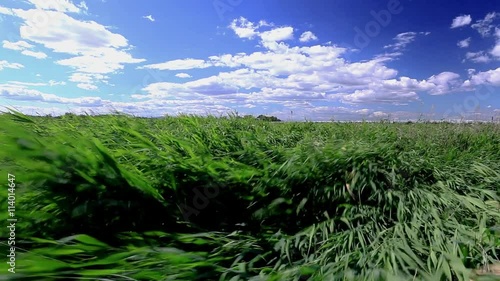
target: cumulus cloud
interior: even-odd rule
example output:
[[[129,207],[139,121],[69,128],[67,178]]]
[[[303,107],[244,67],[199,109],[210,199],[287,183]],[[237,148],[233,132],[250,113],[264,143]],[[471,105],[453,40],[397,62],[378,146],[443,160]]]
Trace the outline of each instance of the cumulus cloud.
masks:
[[[257,23],[250,22],[249,20],[243,17],[233,20],[229,26],[230,29],[240,38],[249,39],[253,39],[256,37],[260,37],[260,42],[263,47],[267,49],[276,51],[281,49],[282,51],[286,46],[282,41],[293,39],[294,28],[290,26],[277,27],[276,28],[274,24],[270,24],[265,21],[261,21]],[[262,27],[273,27],[269,30],[265,31],[261,31]]]
[[[294,30],[293,27],[279,27],[281,28],[276,28],[268,31],[262,32],[259,35],[261,38],[263,42],[275,42],[288,40],[293,39],[293,34]]]
[[[500,17],[500,13],[495,12],[491,12],[486,15],[484,19],[476,21],[476,23],[472,24],[471,27],[476,30],[482,35],[480,36],[486,37],[491,35],[491,31],[496,27],[493,23],[496,19]]]
[[[77,7],[81,8],[81,10],[86,11],[88,10],[88,7],[85,1],[81,1],[78,5],[77,3]]]
[[[468,38],[467,38],[458,42],[457,45],[457,46],[461,48],[465,48],[469,47],[469,46],[471,42],[471,37],[470,37]]]
[[[44,93],[37,90],[27,88],[25,85],[13,84],[0,84],[0,97],[6,98],[14,100],[25,101],[29,101],[33,102],[35,101],[48,103],[67,104],[90,107],[101,106],[107,102],[98,97],[67,98],[58,96],[57,95]]]
[[[3,40],[2,43],[3,48],[8,49],[19,51],[35,47],[34,46],[34,45],[27,43],[29,42],[23,41],[12,42],[5,40]]]
[[[94,51],[70,58],[56,61],[57,64],[71,67],[80,73],[105,74],[113,73],[118,70],[123,70],[125,62],[130,64],[143,62],[143,59],[135,59],[127,52],[111,48],[102,48],[104,49]]]
[[[8,8],[0,6],[0,14],[8,15],[9,16],[13,16],[14,14],[14,13],[11,8]]]
[[[189,74],[177,71],[190,69],[221,68],[225,70],[207,77],[174,82],[155,82],[144,86],[142,94],[135,92],[130,102],[114,102],[97,97],[77,98],[65,98],[29,89],[27,84],[0,84],[0,97],[18,100],[33,100],[48,103],[68,104],[78,108],[87,108],[101,112],[111,109],[138,115],[148,114],[160,116],[181,111],[187,113],[203,114],[208,112],[219,113],[235,108],[250,109],[257,106],[261,108],[274,108],[277,115],[287,117],[293,110],[295,118],[310,116],[328,119],[333,116],[381,118],[382,113],[360,106],[370,104],[388,104],[401,105],[419,101],[421,93],[441,95],[471,88],[476,85],[497,83],[496,73],[471,71],[467,81],[463,82],[458,74],[451,72],[442,72],[422,80],[399,75],[397,70],[387,65],[390,55],[373,57],[356,63],[345,59],[345,54],[352,50],[331,44],[307,46],[292,46],[288,44],[294,37],[294,28],[290,26],[276,26],[263,21],[253,23],[243,17],[231,22],[229,28],[237,37],[247,40],[256,40],[261,47],[258,51],[247,53],[218,54],[204,58],[181,58],[137,67],[141,69],[153,69],[167,71],[176,71],[175,78],[192,78]],[[47,11],[56,13],[72,32],[67,33],[62,30],[63,23],[53,25],[60,31],[47,30],[35,34],[26,34],[25,42],[39,43],[55,52],[66,54],[67,58],[55,62],[75,69],[68,79],[78,87],[91,91],[98,91],[96,81],[109,84],[110,75],[121,69],[128,63],[140,63],[144,60],[133,58],[128,52],[130,46],[125,38],[94,22],[81,22],[55,11]],[[429,34],[424,32],[407,32],[394,37],[395,43],[388,48],[403,49],[420,35]],[[59,39],[67,45],[50,39],[58,32],[69,35]],[[340,102],[343,106],[332,107],[323,105],[332,101]],[[28,13],[16,10],[14,14]],[[85,33],[91,37],[87,42]],[[408,115],[400,113],[401,118]]]
[[[497,43],[493,49],[492,49],[490,53],[498,60],[500,59],[500,44],[498,41]]]
[[[369,60],[358,62],[349,62],[342,57],[349,49],[331,45],[317,45],[304,47],[290,46],[281,42],[293,38],[293,28],[267,25],[271,29],[263,31],[262,23],[253,23],[244,18],[238,18],[228,27],[240,38],[259,40],[259,43],[267,50],[248,53],[225,54],[210,56],[206,59],[181,59],[140,67],[170,70],[221,67],[234,69],[207,77],[183,83],[164,82],[152,83],[142,89],[147,93],[132,96],[137,99],[189,101],[202,100],[217,102],[249,105],[247,108],[259,103],[271,102],[286,107],[318,102],[337,101],[347,104],[383,103],[392,104],[406,104],[419,100],[419,93],[424,92],[434,95],[440,95],[458,91],[463,83],[457,73],[443,72],[420,81],[409,77],[398,77],[398,71],[385,65],[389,57],[377,56]],[[419,35],[426,36],[429,32],[406,32],[395,37],[396,43],[389,48],[401,49],[412,42]]]
[[[482,72],[479,72],[471,75],[469,80],[468,80],[463,83],[468,86],[469,85],[483,85],[483,84],[495,86],[500,86],[500,67],[498,68]]]
[[[243,38],[253,39],[258,33],[256,30],[261,27],[265,26],[269,26],[271,25],[264,21],[260,21],[260,22],[256,24],[243,17],[240,17],[240,18],[233,20],[229,26],[229,28],[233,30],[238,37]]]
[[[98,90],[98,88],[94,83],[93,85],[93,81],[99,81],[102,83],[109,84],[108,80],[109,76],[97,73],[72,73],[74,74],[70,75],[69,80],[71,82],[77,83],[77,87],[84,90],[93,91]]]
[[[7,68],[15,69],[19,69],[24,68],[24,65],[23,65],[19,63],[11,63],[5,60],[0,60],[0,71]]]
[[[435,95],[439,95],[449,93],[459,89],[462,83],[460,79],[460,75],[456,73],[450,72],[443,72],[439,74],[432,76],[426,81],[434,85],[429,91],[429,93]]]
[[[35,47],[35,46],[25,41],[9,42],[11,41],[3,40],[2,43],[3,48],[17,51],[21,51],[21,54],[28,56],[34,57],[38,59],[44,59],[48,56],[44,53],[31,50],[29,50]]]
[[[35,0],[28,0],[37,8],[28,10],[18,9],[9,9],[11,15],[20,18],[23,22],[20,28],[20,35],[24,42],[28,41],[39,44],[54,52],[69,55],[69,58],[58,60],[54,63],[72,68],[76,73],[91,74],[111,74],[123,69],[125,64],[134,64],[143,62],[146,60],[134,58],[128,51],[131,47],[125,37],[119,34],[111,32],[108,28],[94,21],[86,21],[75,19],[65,13],[81,13],[86,6],[84,1],[77,6],[66,0],[49,1]],[[18,48],[25,47],[24,54],[39,58],[45,58],[44,54],[25,49],[32,46],[16,44]],[[95,79],[84,84],[94,85],[102,81]],[[89,89],[94,87],[80,85],[81,87]],[[94,75],[94,78],[100,76]]]
[[[484,19],[478,21],[471,27],[475,29],[481,34],[482,37],[490,37],[492,34],[495,38],[495,45],[490,49],[485,51],[471,52],[466,53],[466,59],[476,63],[487,63],[493,60],[500,60],[500,27],[495,27],[494,20],[500,18],[500,13],[492,12],[486,15]]]
[[[191,78],[192,76],[186,73],[179,73],[175,75],[176,77],[181,78]]]
[[[41,52],[37,52],[29,50],[24,50],[20,53],[27,56],[29,56],[34,57],[38,59],[43,59],[47,58],[47,55],[45,53]]]
[[[472,19],[470,15],[460,15],[462,16],[458,16],[454,19],[453,20],[450,28],[456,28],[468,25],[472,22]]]
[[[221,105],[204,105],[203,108],[198,105],[181,105],[166,103],[162,103],[153,101],[137,102],[132,103],[128,102],[109,102],[107,103],[95,106],[84,106],[76,104],[71,104],[71,107],[63,108],[52,106],[45,106],[47,105],[37,107],[33,106],[14,106],[15,109],[26,114],[35,115],[47,115],[58,116],[67,113],[96,115],[101,114],[108,114],[118,112],[116,111],[135,116],[148,117],[159,117],[167,115],[176,115],[180,113],[189,114],[205,115],[209,114],[217,116],[226,115],[231,112],[235,112],[231,108]],[[0,107],[0,112],[2,111]]]
[[[343,95],[340,98],[340,100],[346,103],[357,104],[382,103],[395,104],[399,105],[406,104],[410,102],[419,100],[418,95],[414,92],[410,91],[394,92],[387,92],[379,91],[372,89],[366,89],[362,90],[356,90],[352,93]]]
[[[496,38],[496,43],[492,50],[491,49],[490,54],[498,60],[500,60],[500,28],[496,28],[495,36]]]
[[[467,52],[466,55],[466,59],[476,63],[487,63],[491,61],[491,59],[488,54],[483,51],[479,51],[481,52]]]
[[[390,114],[382,111],[376,111],[372,113],[372,116],[378,118],[387,118],[389,115]]]
[[[97,90],[98,88],[98,87],[92,84],[88,83],[81,83],[77,84],[77,87],[85,90],[92,91]]]
[[[303,33],[302,33],[299,39],[299,41],[304,42],[314,41],[318,40],[317,36],[313,33],[311,31],[307,31]]]
[[[105,82],[103,83],[107,83],[107,79],[109,79],[109,76],[106,76],[101,74],[89,73],[74,73],[70,75],[69,80],[69,81],[77,83],[90,83],[94,80],[99,80]]]

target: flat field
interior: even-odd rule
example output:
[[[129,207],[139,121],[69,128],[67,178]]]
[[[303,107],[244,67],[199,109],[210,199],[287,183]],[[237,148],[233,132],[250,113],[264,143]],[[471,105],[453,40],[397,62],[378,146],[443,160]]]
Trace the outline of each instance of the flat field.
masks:
[[[185,116],[150,119],[118,115],[96,116],[29,117],[14,113],[0,115],[1,212],[1,266],[0,280],[359,280],[490,280],[473,270],[500,260],[500,124],[400,123],[303,123],[269,122],[246,118],[224,118]],[[7,241],[15,241],[15,273],[8,272],[11,247]],[[13,238],[12,229],[7,228],[9,217],[17,219]],[[9,206],[15,206],[14,216],[7,211]]]

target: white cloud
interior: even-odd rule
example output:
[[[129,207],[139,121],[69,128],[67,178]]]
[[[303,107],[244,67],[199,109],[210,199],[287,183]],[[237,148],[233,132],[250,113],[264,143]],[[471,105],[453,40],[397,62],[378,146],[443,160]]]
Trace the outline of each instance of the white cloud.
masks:
[[[458,16],[454,19],[453,20],[450,28],[456,28],[468,25],[472,22],[472,19],[470,15],[460,15],[462,16]]]
[[[2,43],[3,48],[8,49],[19,51],[35,47],[34,46],[34,45],[27,43],[29,42],[23,41],[12,42],[5,40],[3,40]]]
[[[500,59],[500,43],[497,43],[495,47],[491,50],[490,54],[497,58],[497,60]]]
[[[262,38],[263,42],[275,42],[293,39],[293,33],[294,29],[291,27],[279,27],[281,28],[276,28],[271,30],[260,33],[259,36]]]
[[[196,59],[175,60],[142,67],[169,70],[215,67],[229,67],[233,70],[208,77],[183,83],[162,82],[150,84],[143,89],[147,95],[134,95],[133,98],[141,99],[187,101],[207,100],[213,102],[244,104],[254,105],[258,103],[272,102],[284,106],[297,106],[305,103],[336,100],[348,104],[378,103],[405,104],[419,100],[419,92],[426,92],[433,95],[447,94],[458,90],[462,84],[457,73],[445,72],[432,76],[426,80],[418,80],[407,77],[397,77],[397,70],[387,67],[384,63],[391,58],[378,56],[370,60],[358,62],[349,62],[341,57],[348,49],[330,45],[317,45],[305,47],[293,47],[277,41],[293,38],[293,27],[273,27],[267,31],[262,31],[256,28],[262,24],[256,24],[240,18],[237,22],[250,28],[253,32],[242,32],[237,25],[230,26],[239,38],[257,38],[268,51],[262,52],[227,54],[211,56],[206,60]],[[402,48],[412,41],[419,35],[428,35],[428,32],[403,33],[395,37],[398,42],[398,48]]]
[[[470,26],[476,30],[484,37],[490,36],[491,34],[490,35],[491,30],[495,27],[493,23],[495,19],[500,17],[500,13],[495,12],[491,12],[486,15],[484,19],[480,20]]]
[[[186,73],[179,73],[175,75],[176,77],[181,78],[191,78],[192,76]]]
[[[42,52],[38,52],[30,50],[28,49],[31,49],[35,47],[35,46],[25,41],[9,42],[11,41],[4,40],[3,42],[2,40],[3,46],[2,44],[3,48],[8,49],[19,51],[21,51],[21,54],[28,56],[34,57],[38,59],[43,59],[48,58],[46,54]]]
[[[470,81],[466,81],[466,84],[477,85],[481,85],[486,84],[496,86],[500,86],[500,66],[499,68],[490,70],[484,72],[480,72],[472,75],[471,74]]]
[[[30,82],[14,81],[8,81],[8,84],[16,85],[27,86],[44,86],[48,85],[46,83],[38,82]]]
[[[461,48],[465,48],[469,47],[471,41],[471,37],[467,38],[458,42],[457,45],[458,46]]]
[[[317,36],[313,33],[311,31],[307,31],[303,33],[302,34],[299,39],[301,42],[305,42],[314,41],[318,40]]]
[[[103,81],[107,81],[106,79],[110,78],[109,77],[101,74],[78,73],[74,73],[69,77],[69,81],[77,83],[90,83],[95,79]]]
[[[20,30],[21,37],[28,40],[41,44],[55,52],[74,55],[85,54],[91,54],[100,51],[105,48],[123,48],[128,46],[127,39],[121,35],[110,32],[106,27],[93,21],[83,21],[77,20],[63,13],[54,11],[45,11],[49,20],[41,27],[37,21],[37,10],[23,10],[15,9],[16,15],[25,21]]]
[[[17,63],[11,63],[5,60],[0,60],[0,71],[6,68],[17,69],[25,68],[24,67],[24,65]]]
[[[149,93],[147,97],[157,99],[178,97],[179,93],[190,94],[190,98],[202,94],[207,98],[224,99],[235,98],[243,101],[261,101],[308,100],[322,100],[335,99],[350,103],[387,103],[404,104],[418,99],[417,91],[431,91],[435,94],[443,94],[452,88],[447,82],[455,77],[446,78],[447,72],[431,79],[434,83],[402,77],[398,80],[391,79],[397,72],[387,68],[377,61],[373,61],[348,64],[343,63],[322,69],[320,64],[311,70],[306,67],[299,69],[300,65],[311,64],[314,60],[325,61],[318,57],[297,65],[297,70],[293,65],[293,61],[287,61],[291,69],[287,69],[286,78],[279,78],[275,75],[283,75],[280,64],[276,61],[269,60],[269,66],[252,65],[252,60],[245,62],[246,66],[258,69],[240,69],[230,72],[223,72],[218,75],[185,83],[153,83],[143,89]],[[253,89],[251,88],[261,89],[247,94],[238,93],[239,89]],[[230,63],[247,60],[248,57],[237,58]],[[262,63],[265,56],[256,61]],[[347,94],[345,90],[352,90]],[[268,54],[270,59],[273,54]],[[146,96],[135,96],[144,98]]]
[[[102,83],[109,84],[108,79],[110,78],[107,76],[102,74],[96,73],[72,73],[74,74],[70,75],[69,80],[71,82],[77,83],[77,87],[82,89],[91,91],[92,90],[97,90],[98,88],[95,84],[94,86],[94,81],[99,81]]]
[[[406,104],[410,102],[419,100],[417,93],[411,91],[395,92],[391,92],[379,91],[372,89],[366,89],[362,90],[356,90],[352,93],[342,95],[339,99],[345,103],[356,104],[379,103],[400,104]]]
[[[144,19],[148,19],[149,21],[154,22],[155,20],[152,15],[147,15],[149,16],[143,16]]]
[[[287,49],[287,45],[279,41],[283,41],[293,39],[293,35],[294,29],[291,27],[280,27],[271,30],[259,33],[259,36],[261,39],[262,46],[270,50],[277,51]]]
[[[138,69],[179,70],[216,67],[231,68],[208,77],[190,81],[152,83],[142,89],[146,94],[132,96],[141,101],[113,102],[95,97],[69,99],[28,89],[26,84],[0,85],[0,96],[11,99],[41,101],[47,103],[69,104],[82,109],[88,108],[101,112],[114,109],[133,114],[163,115],[178,112],[192,113],[223,112],[233,107],[247,109],[258,106],[262,108],[273,105],[282,108],[278,113],[286,117],[292,109],[297,116],[316,116],[327,119],[334,115],[377,118],[383,113],[357,106],[361,104],[382,103],[399,105],[419,101],[419,93],[439,95],[457,91],[465,84],[456,73],[444,72],[422,80],[398,76],[398,71],[387,65],[390,55],[376,57],[357,62],[351,62],[342,57],[350,50],[332,44],[300,47],[287,45],[283,42],[294,37],[294,27],[276,27],[263,21],[255,23],[241,18],[230,27],[239,38],[254,39],[266,49],[257,52],[214,55],[204,59],[177,59],[155,64],[143,65]],[[96,81],[108,83],[110,74],[122,69],[125,63],[137,63],[141,61],[132,57],[128,52],[130,46],[123,36],[110,32],[107,28],[92,22],[82,22],[59,15],[71,32],[67,33],[57,24],[54,29],[69,35],[63,38],[55,37],[57,31],[48,30],[35,34],[26,34],[27,41],[42,44],[47,48],[70,56],[55,62],[74,68],[75,72],[70,75],[69,82],[74,82],[77,87],[91,91],[99,91]],[[424,32],[401,33],[395,37],[396,42],[391,48],[403,48],[414,40],[416,36],[429,34]],[[472,72],[468,84],[482,84],[494,82],[497,74]],[[335,100],[343,103],[346,107],[328,107],[317,104]],[[192,78],[188,73],[176,73],[177,78]],[[57,42],[54,37],[64,41],[67,46]],[[87,42],[84,35],[88,32],[91,37]],[[403,112],[398,116],[410,116]]]
[[[97,49],[92,52],[71,58],[56,61],[55,63],[62,65],[71,67],[78,72],[86,73],[103,74],[113,73],[118,70],[122,70],[125,63],[133,64],[143,62],[143,59],[135,59],[127,52],[111,48],[103,48],[99,50]]]
[[[62,81],[58,82],[59,81],[49,80],[48,85],[50,86],[65,85],[66,85],[66,82]]]
[[[65,98],[57,96],[58,95],[44,93],[37,90],[29,89],[25,85],[13,84],[0,84],[0,97],[6,98],[14,100],[36,102],[34,101],[49,103],[69,104],[87,107],[101,106],[109,103],[109,101],[105,101],[98,97]]]
[[[213,114],[217,116],[221,115],[225,115],[232,110],[231,109],[220,105],[208,105],[204,108],[200,108],[199,106],[185,105],[171,105],[157,104],[152,102],[144,103],[115,103],[117,102],[96,106],[86,106],[72,105],[72,107],[65,108],[45,106],[41,107],[31,106],[16,106],[13,108],[26,114],[41,116],[47,115],[56,116],[64,115],[65,113],[84,114],[94,115],[103,114],[109,114],[117,111],[136,116],[149,117],[160,117],[166,114],[171,115],[175,115],[180,113],[205,115],[208,114]]]
[[[251,39],[259,33],[255,30],[264,25],[266,23],[261,21],[261,22],[256,25],[245,18],[244,17],[240,17],[240,18],[233,20],[229,26],[235,33],[238,37]]]
[[[459,74],[451,72],[443,72],[439,74],[432,76],[426,81],[435,85],[428,92],[433,95],[437,95],[446,94],[454,91],[460,88],[462,81],[459,80],[460,76]]]
[[[496,44],[490,52],[490,54],[495,57],[496,57],[497,60],[500,60],[500,28],[496,28],[495,33],[496,40]]]
[[[81,83],[77,84],[77,87],[82,89],[91,91],[99,89],[98,88],[98,87],[92,84],[86,83]]]
[[[14,13],[11,8],[8,8],[0,6],[0,14],[2,14],[12,16],[14,15]]]
[[[41,52],[37,52],[29,50],[25,50],[20,53],[27,56],[29,56],[34,57],[38,59],[43,59],[47,58],[47,55],[45,53]]]
[[[334,99],[356,104],[375,103],[407,104],[411,102],[420,100],[417,92],[427,92],[432,95],[439,95],[448,93],[457,90],[461,85],[458,74],[450,72],[445,72],[432,76],[426,80],[419,81],[408,77],[401,77],[398,79],[389,79],[371,83],[363,89],[357,90],[352,93],[331,97]]]
[[[167,61],[167,62],[155,64],[145,65],[137,68],[140,69],[147,69],[168,70],[183,70],[199,68],[206,68],[212,66],[203,60],[197,59],[179,59],[177,60]]]
[[[8,81],[8,84],[14,85],[27,86],[51,86],[66,85],[66,82],[62,81],[60,82],[52,80],[48,80],[50,81],[48,83],[42,82],[30,82],[12,81]]]
[[[68,1],[59,0],[49,5],[47,1],[37,0],[29,0],[39,8],[27,10],[17,9],[12,9],[12,14],[24,20],[20,28],[20,36],[25,40],[40,44],[56,53],[71,55],[71,57],[56,61],[54,63],[70,67],[77,73],[98,74],[111,74],[123,69],[125,64],[133,64],[142,62],[146,60],[133,58],[129,51],[131,47],[124,36],[112,32],[106,27],[94,21],[82,21],[69,16],[63,12],[81,12],[86,6],[85,2],[81,2],[79,8]],[[43,53],[30,51],[23,53],[39,58],[44,58]],[[87,82],[86,84],[94,84],[101,81],[94,76],[95,80]],[[87,88],[94,88],[87,85],[81,86]],[[39,22],[42,15],[43,21]]]
[[[389,113],[388,113],[381,111],[375,111],[377,112],[373,112],[372,115],[373,117],[378,118],[385,118],[389,117]]]
[[[426,36],[430,34],[430,32],[418,32],[420,33],[414,32],[405,32],[399,34],[392,39],[397,42],[395,43],[384,46],[385,49],[391,49],[395,51],[401,50],[403,49],[409,44],[415,40],[415,39],[418,35],[422,35]]]
[[[481,52],[467,52],[466,55],[466,59],[470,60],[476,63],[487,63],[491,61],[491,59],[488,55],[488,54],[483,51],[479,51]]]
[[[37,9],[46,10],[56,11],[61,12],[66,12],[79,13],[83,11],[79,8],[86,10],[86,6],[85,2],[81,2],[79,6],[80,6],[80,8],[73,4],[71,1],[67,0],[53,0],[49,1],[43,0],[26,0],[29,2],[34,5]]]
[[[495,31],[493,35],[496,39],[495,44],[491,49],[487,51],[469,52],[466,53],[466,59],[472,61],[476,63],[486,63],[490,62],[495,59],[500,61],[500,28],[495,26]],[[491,31],[494,27],[492,23],[495,18],[500,18],[500,14],[494,12],[488,14],[484,19],[473,25],[473,28],[477,29],[480,34],[484,37],[490,36]]]
[[[252,39],[257,36],[261,39],[262,46],[270,50],[274,50],[285,49],[286,45],[279,41],[283,41],[293,39],[294,28],[289,26],[279,27],[275,27],[274,28],[274,24],[270,24],[264,21],[260,21],[260,22],[256,24],[241,16],[240,18],[233,20],[229,26],[229,27],[239,38]],[[269,26],[273,27],[271,30],[265,31],[259,31],[257,30],[265,26]]]
[[[80,4],[77,5],[78,7],[85,11],[89,10],[88,9],[88,7],[85,1],[81,1]]]

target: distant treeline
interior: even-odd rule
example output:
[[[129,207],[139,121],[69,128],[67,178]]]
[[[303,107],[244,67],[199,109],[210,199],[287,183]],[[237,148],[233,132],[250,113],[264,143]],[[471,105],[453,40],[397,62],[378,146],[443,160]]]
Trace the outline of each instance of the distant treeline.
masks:
[[[239,118],[252,119],[256,119],[266,121],[276,122],[280,122],[282,121],[278,118],[274,116],[258,115],[260,116],[255,117],[252,115],[245,115],[242,117]]]

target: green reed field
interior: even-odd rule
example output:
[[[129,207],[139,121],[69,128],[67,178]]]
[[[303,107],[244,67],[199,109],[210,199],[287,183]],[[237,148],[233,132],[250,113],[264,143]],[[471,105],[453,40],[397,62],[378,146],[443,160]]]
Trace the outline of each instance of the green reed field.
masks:
[[[118,115],[96,116],[30,117],[15,113],[0,115],[1,227],[0,280],[273,280],[496,280],[483,272],[493,269],[500,256],[500,124],[400,123],[293,123],[269,122],[248,118],[224,118],[185,116],[150,119]],[[8,217],[8,173],[15,176],[15,273],[9,272]]]

